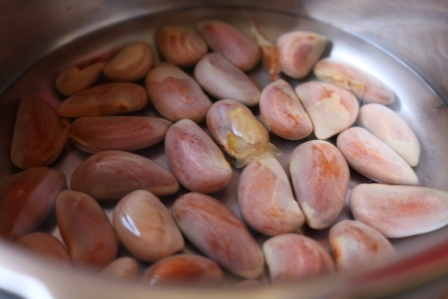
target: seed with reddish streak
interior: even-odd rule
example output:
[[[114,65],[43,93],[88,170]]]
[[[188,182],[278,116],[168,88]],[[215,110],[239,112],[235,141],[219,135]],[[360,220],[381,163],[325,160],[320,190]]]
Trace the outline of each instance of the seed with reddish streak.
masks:
[[[56,80],[56,87],[64,96],[69,96],[77,92],[85,89],[90,87],[97,81],[101,74],[105,64],[105,62],[100,61],[98,62],[92,62],[90,65],[81,67],[77,65],[67,67],[59,74]]]
[[[16,240],[16,244],[40,254],[52,258],[57,259],[62,262],[66,264],[71,264],[69,255],[66,248],[57,238],[47,233],[39,232],[28,234],[21,237]]]
[[[355,218],[376,229],[387,237],[396,238],[410,236],[424,233],[432,231],[442,227],[448,224],[448,192],[431,188],[416,186],[398,186],[379,184],[360,184],[353,189],[350,198],[350,206]]]
[[[343,155],[335,146],[328,142],[324,141],[314,140],[301,144],[292,151],[289,167],[293,186],[299,203],[305,216],[307,224],[314,229],[322,229],[327,227],[334,223],[339,215],[343,207],[347,193],[350,180],[349,168]]]
[[[166,135],[165,142],[165,149],[171,169],[176,177],[183,186],[192,191],[206,193],[214,193],[224,188],[230,180],[232,176],[232,170],[230,165],[226,160],[224,154],[204,130],[191,120],[184,119],[171,126]]]
[[[181,230],[188,239],[192,243],[207,256],[234,274],[247,278],[255,278],[260,276],[263,271],[264,260],[260,249],[242,221],[238,217],[238,216],[223,204],[217,200],[207,195],[199,193],[186,193],[176,200],[172,208],[173,216]]]
[[[24,169],[41,166],[46,166],[52,163],[60,155],[64,148],[68,137],[68,130],[64,127],[54,109],[47,102],[40,98],[34,97],[27,97],[22,99],[18,110],[14,127],[13,136],[10,153],[13,164],[20,168]]]
[[[0,236],[13,239],[21,236],[31,231],[45,219],[52,209],[59,193],[65,188],[66,182],[65,175],[60,171],[45,167],[35,167],[18,173],[12,176],[3,183],[0,188]]]
[[[204,39],[192,29],[185,27],[172,25],[168,25],[160,29],[157,34],[156,40],[157,46],[162,55],[168,62],[181,67],[187,67],[192,66],[198,62],[201,58],[207,54],[208,50],[208,46]]]
[[[225,22],[217,20],[208,20],[200,22],[196,26],[197,30],[206,41],[212,50],[221,54],[225,57],[241,70],[247,71],[253,68],[259,61],[261,57],[261,52],[256,42],[249,37],[239,29]]]
[[[104,266],[111,262],[116,257],[118,250],[118,243],[113,229],[109,220],[101,207],[93,198],[86,194],[70,190],[65,190],[60,193],[56,202],[56,214],[58,226],[63,239],[74,264],[79,265]]]
[[[358,268],[364,266],[372,265],[386,258],[389,258],[394,255],[394,248],[387,238],[375,229],[359,221],[345,220],[336,224],[330,229],[329,236],[331,247],[336,263],[338,269],[340,270],[352,268]]]
[[[285,234],[270,238],[262,246],[267,265],[268,265],[270,278],[273,283],[286,282],[291,282],[305,279],[334,272],[335,268],[333,260],[325,248],[318,242],[308,237],[296,234]]]
[[[239,180],[238,195],[238,200],[241,212],[244,218],[250,226],[259,232],[268,235],[276,235],[289,232],[295,232],[303,225],[305,218],[298,204],[293,195],[292,189],[287,176],[281,164],[274,158],[264,158],[250,163],[244,169]]]
[[[85,116],[96,116],[121,114],[142,109],[146,106],[148,98],[147,94],[144,88],[139,85],[131,83],[108,83],[80,91],[72,95],[63,102],[61,104],[57,110],[58,115],[71,118]]]
[[[327,139],[337,134],[350,127],[355,121],[358,115],[359,109],[359,104],[355,96],[343,88],[328,83],[318,82],[306,82],[297,86],[295,90],[305,109],[312,121],[314,126],[314,133],[318,139]]]
[[[144,261],[155,261],[163,258],[183,249],[184,245],[184,241],[182,236],[167,207],[154,195],[148,191],[138,190],[130,193],[121,199],[115,209],[113,216],[113,224],[118,237],[126,248],[137,257]]]
[[[100,275],[103,276],[128,280],[136,279],[140,273],[139,265],[136,259],[129,257],[121,257],[114,260],[110,263],[101,271]]]
[[[223,280],[223,272],[217,263],[203,256],[188,254],[179,254],[173,256],[167,257],[153,264],[144,274],[142,278],[143,282],[151,286],[160,285],[177,285],[181,284],[191,286],[218,286],[222,284]]]

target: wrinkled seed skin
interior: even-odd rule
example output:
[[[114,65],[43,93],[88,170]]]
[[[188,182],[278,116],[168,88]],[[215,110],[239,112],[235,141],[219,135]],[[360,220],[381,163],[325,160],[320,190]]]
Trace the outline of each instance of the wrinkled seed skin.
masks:
[[[65,264],[71,264],[70,257],[64,245],[55,237],[47,233],[40,232],[36,232],[25,235],[21,237],[16,240],[16,244],[20,246],[50,258],[56,259],[61,262]]]
[[[76,168],[71,178],[71,189],[89,194],[91,196],[97,200],[107,200],[118,199],[133,191],[140,189],[146,190],[151,192],[158,196],[163,196],[175,193],[180,188],[177,179],[168,170],[151,160],[136,154],[120,151],[104,151],[95,154],[88,158]]]
[[[103,73],[105,77],[112,81],[131,82],[139,80],[145,77],[154,64],[154,51],[148,44],[141,42],[134,42],[124,47],[110,60],[104,65]]]
[[[212,50],[221,54],[234,64],[236,66],[243,71],[247,71],[253,68],[261,59],[261,51],[256,42],[240,30],[229,23],[217,20],[206,20],[197,24],[196,28],[199,33],[206,41]]]
[[[125,280],[132,280],[137,279],[140,274],[139,264],[138,264],[137,260],[131,257],[121,257],[114,260],[110,263],[101,271],[100,275],[106,277],[115,278]]]
[[[420,151],[420,144],[415,134],[405,121],[395,112],[386,106],[379,104],[373,103],[362,106],[359,113],[358,124],[369,131],[374,135],[383,141],[396,151],[411,167],[415,167],[419,163]]]
[[[21,102],[18,110],[14,127],[13,136],[10,153],[13,164],[18,167],[24,169],[33,167],[46,166],[52,163],[60,155],[64,148],[68,137],[68,132],[62,124],[55,110],[44,100],[36,97],[24,97]]]
[[[139,259],[150,262],[158,260],[173,254],[178,251],[182,250],[184,246],[184,241],[181,233],[167,207],[154,195],[148,191],[138,190],[130,193],[120,200],[114,211],[113,218],[113,224],[116,232],[119,238],[125,247]]]
[[[206,120],[207,126],[213,137],[224,151],[237,160],[236,166],[240,167],[256,159],[275,155],[277,150],[269,141],[269,135],[265,127],[256,119],[248,108],[239,102],[232,100],[220,100],[212,105],[207,115]]]
[[[178,67],[167,63],[162,63],[153,69],[146,78],[145,85],[151,102],[159,113],[170,120],[174,122],[187,118],[199,123],[203,121],[212,103],[195,80]]]
[[[292,189],[287,176],[280,163],[274,158],[265,158],[251,162],[245,167],[240,177],[238,191],[238,200],[241,212],[246,222],[255,230],[263,234],[272,236],[290,232],[295,232],[303,225],[305,218],[298,204],[293,195]]]
[[[181,285],[197,287],[198,286],[220,286],[223,282],[223,272],[217,263],[203,256],[188,254],[179,254],[173,256],[167,257],[155,263],[146,271],[142,277],[142,282],[151,286],[175,285],[177,286]]]
[[[0,187],[0,237],[13,239],[22,236],[31,231],[41,223],[52,210],[57,197],[60,192],[65,189],[66,181],[65,175],[61,172],[47,167],[38,167],[25,170],[12,176],[3,183]]]
[[[238,218],[236,214],[219,201],[207,195],[199,193],[186,193],[176,200],[172,208],[173,216],[181,230],[188,240],[197,248],[207,256],[231,272],[245,278],[257,278],[262,274],[264,263],[263,257],[260,249],[242,221]]]
[[[64,96],[69,96],[77,92],[88,88],[94,84],[99,78],[106,63],[101,61],[97,62],[94,62],[89,65],[85,66],[78,66],[76,65],[65,68],[58,76],[56,80],[56,87]]]
[[[353,127],[346,130],[339,135],[337,139],[337,146],[345,157],[350,167],[369,178],[378,182],[382,183],[402,185],[418,185],[418,179],[415,173],[408,163],[391,148],[385,143],[363,128],[357,127]]]
[[[108,83],[86,89],[72,95],[68,98],[58,107],[57,112],[59,116],[72,118],[86,116],[92,116],[113,115],[126,113],[139,110],[146,106],[148,99],[145,89],[139,85],[131,83]]]
[[[358,220],[376,229],[388,238],[398,238],[421,234],[435,230],[448,224],[448,192],[431,188],[416,186],[398,186],[378,184],[361,184],[353,189],[350,198],[350,206],[356,220]]]
[[[181,185],[192,191],[204,193],[214,193],[224,188],[228,183],[232,176],[232,170],[230,165],[226,160],[224,154],[204,130],[191,120],[184,119],[171,126],[166,135],[165,142],[165,150],[171,169]]]
[[[80,117],[73,121],[70,126],[70,140],[76,147],[84,151],[92,153],[108,150],[135,151],[155,144],[163,140],[168,129],[173,122],[162,118],[134,116],[100,116],[98,117]]]
[[[277,44],[279,49],[280,61],[281,66],[284,73],[293,78],[300,79],[306,77],[310,72],[315,64],[323,53],[327,45],[327,40],[324,36],[312,32],[302,31],[294,31],[283,34],[279,37]]]
[[[272,133],[289,140],[297,140],[302,139],[310,135],[313,131],[313,124],[311,120],[291,86],[285,81],[280,79],[266,86],[261,93],[259,105],[261,117],[264,123]]]
[[[168,25],[163,27],[158,31],[156,39],[157,46],[162,56],[170,63],[180,67],[189,67],[194,65],[203,57],[208,53],[208,45],[204,39],[192,29],[185,27],[172,25]]]
[[[348,128],[355,122],[359,112],[359,104],[355,96],[343,88],[327,83],[314,81],[303,83],[297,86],[295,90],[305,109],[314,124],[314,133],[318,139],[327,139],[339,133]]]
[[[360,268],[364,266],[371,266],[384,259],[394,256],[395,252],[393,247],[389,240],[378,231],[375,229],[359,221],[345,220],[336,224],[330,229],[329,238],[333,254],[338,270],[343,270],[347,269]]]
[[[231,99],[239,102],[247,106],[254,106],[259,103],[260,95],[260,91],[253,81],[242,71],[239,69],[223,56],[218,53],[210,53],[203,57],[196,66],[194,72],[194,77],[203,89],[208,93],[219,100],[222,99]]]
[[[264,243],[262,247],[266,262],[268,266],[270,278],[272,283],[289,282],[293,282],[331,273],[335,271],[335,265],[330,255],[324,247],[316,241],[306,236],[295,234],[283,234],[269,239]]]
[[[394,93],[382,82],[380,80],[364,71],[352,65],[330,58],[326,58],[317,62],[314,68],[314,73],[316,77],[323,81],[335,84],[350,91],[354,94],[361,100],[366,103],[375,103],[387,105],[392,103],[395,99]]]
[[[301,144],[292,151],[289,167],[292,182],[297,199],[305,216],[307,224],[314,229],[322,229],[327,227],[334,223],[342,210],[348,190],[350,179],[349,168],[345,159],[341,152],[333,145],[329,142],[317,140],[314,140]]]
[[[105,266],[117,257],[118,250],[118,242],[111,224],[109,220],[101,207],[93,198],[86,194],[70,190],[65,190],[60,193],[56,202],[56,214],[59,230],[73,262],[76,265]]]

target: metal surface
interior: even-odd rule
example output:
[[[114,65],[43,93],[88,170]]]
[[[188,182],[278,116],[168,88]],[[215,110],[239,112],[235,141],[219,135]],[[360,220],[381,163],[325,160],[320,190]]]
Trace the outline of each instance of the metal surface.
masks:
[[[201,19],[215,17],[229,21],[247,30],[247,21],[237,8],[247,8],[267,37],[274,41],[279,34],[295,29],[313,30],[327,36],[333,43],[328,54],[356,64],[385,81],[395,92],[399,101],[391,107],[402,116],[416,133],[422,144],[421,162],[416,171],[422,185],[448,190],[448,110],[443,101],[448,99],[447,53],[448,9],[444,1],[409,2],[363,1],[278,1],[228,1],[224,4],[217,1],[128,1],[124,3],[113,1],[54,1],[43,6],[33,1],[2,1],[0,5],[0,22],[9,26],[0,26],[0,39],[7,48],[0,51],[0,93],[15,80],[13,85],[0,97],[0,182],[16,171],[9,161],[9,148],[12,126],[19,96],[40,95],[56,106],[61,98],[55,93],[52,82],[62,67],[131,40],[143,40],[153,43],[153,32],[160,25],[170,23],[192,24]],[[352,273],[313,280],[305,284],[264,287],[258,290],[242,291],[223,290],[219,292],[183,290],[152,290],[136,284],[114,283],[96,278],[90,273],[80,273],[28,256],[6,244],[0,244],[0,288],[6,288],[24,296],[20,291],[27,291],[11,284],[28,279],[36,291],[49,293],[50,298],[95,298],[97,292],[102,292],[99,297],[119,298],[124,297],[143,298],[149,295],[176,298],[222,298],[232,295],[243,298],[329,298],[336,294],[381,296],[426,283],[446,274],[448,270],[448,227],[427,235],[393,241],[400,254],[399,259],[379,269],[364,273]],[[69,178],[74,167],[88,155],[68,147],[64,159],[59,159],[53,166],[64,171]],[[238,213],[235,197],[239,171],[235,170],[231,185],[214,195]],[[272,141],[285,153],[278,159],[286,169],[291,150],[299,143],[272,137]],[[163,144],[137,152],[151,158],[163,165],[168,165],[163,153]],[[268,83],[268,75],[260,66],[250,74],[260,88]],[[326,232],[305,231],[327,246]],[[367,179],[353,173],[351,187]],[[217,4],[221,8],[196,8],[205,4]],[[349,217],[346,208],[341,218]],[[54,234],[58,235],[58,230],[50,226]],[[299,81],[289,80],[294,87]],[[140,113],[153,113],[150,108]],[[172,196],[165,201],[171,202],[176,196]],[[15,81],[30,66],[25,75]]]

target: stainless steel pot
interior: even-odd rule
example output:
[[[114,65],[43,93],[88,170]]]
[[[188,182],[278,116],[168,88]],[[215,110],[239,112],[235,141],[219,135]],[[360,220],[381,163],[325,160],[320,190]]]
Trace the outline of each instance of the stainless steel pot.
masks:
[[[17,170],[9,163],[9,150],[12,125],[17,105],[16,95],[26,91],[8,87],[29,68],[49,54],[89,34],[128,20],[170,16],[169,10],[177,10],[177,15],[205,6],[220,10],[243,8],[263,15],[276,14],[278,19],[311,18],[311,22],[322,24],[326,28],[335,28],[332,36],[352,36],[361,48],[368,44],[367,50],[374,49],[371,55],[390,65],[381,70],[392,71],[385,77],[393,80],[404,79],[406,94],[422,96],[421,102],[403,100],[402,109],[416,131],[425,148],[422,159],[426,166],[417,168],[417,172],[426,186],[448,190],[448,4],[445,0],[411,1],[312,0],[306,1],[270,0],[248,1],[227,0],[155,1],[134,0],[124,1],[99,0],[95,1],[73,0],[63,1],[49,0],[45,1],[3,0],[0,4],[0,94],[5,93],[0,98],[0,183]],[[226,298],[230,296],[245,298],[342,298],[355,296],[376,297],[400,293],[397,298],[412,298],[419,295],[440,296],[445,291],[448,280],[448,227],[435,232],[398,242],[399,255],[396,260],[372,267],[361,272],[341,274],[312,280],[292,285],[268,286],[252,290],[219,290],[150,289],[136,283],[115,282],[100,278],[87,271],[75,271],[25,253],[8,243],[0,240],[0,289],[29,298],[143,298],[152,297],[177,298]]]

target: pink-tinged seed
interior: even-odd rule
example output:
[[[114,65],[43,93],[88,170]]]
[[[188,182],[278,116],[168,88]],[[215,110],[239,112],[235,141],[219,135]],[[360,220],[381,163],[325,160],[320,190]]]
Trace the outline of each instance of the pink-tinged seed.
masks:
[[[95,154],[88,158],[75,169],[71,178],[71,189],[88,194],[97,200],[106,200],[119,199],[131,192],[140,189],[146,190],[151,192],[157,196],[163,196],[172,194],[178,191],[179,187],[177,179],[168,170],[151,160],[136,154],[120,151],[104,151]]]
[[[171,121],[162,118],[133,116],[101,116],[97,117],[81,117],[74,120],[70,127],[70,140],[76,147],[84,151],[93,153],[101,151],[110,150],[135,151],[155,144],[163,140],[168,129],[172,125]]]
[[[14,165],[20,168],[24,169],[41,166],[46,166],[52,163],[60,155],[64,148],[68,137],[68,130],[62,123],[55,111],[47,102],[42,99],[35,97],[27,97],[22,99],[18,110],[14,127],[13,136],[10,153],[11,159]]]
[[[397,238],[426,233],[442,227],[448,224],[448,192],[431,188],[416,186],[397,186],[378,184],[361,184],[353,189],[350,198],[350,206],[354,216],[358,220],[376,229],[387,237],[393,238]]]
[[[297,140],[302,139],[310,135],[313,131],[313,124],[311,120],[291,86],[285,81],[280,79],[266,86],[261,93],[259,106],[261,117],[264,123],[271,132],[283,138],[291,140]]]
[[[167,207],[154,195],[148,191],[138,190],[128,194],[120,200],[115,209],[113,216],[113,224],[116,232],[120,240],[127,249],[139,259],[150,262],[158,260],[173,254],[183,249],[184,245],[184,241],[181,233]]]
[[[298,204],[293,195],[292,189],[285,171],[279,162],[274,158],[265,158],[251,162],[245,167],[240,177],[238,191],[238,200],[241,212],[246,222],[255,230],[263,234],[272,236],[290,232],[296,232],[303,225],[305,218]]]
[[[363,128],[357,127],[353,127],[346,130],[339,135],[337,139],[337,146],[345,157],[350,167],[369,178],[378,182],[387,184],[418,185],[418,179],[415,173],[408,163],[390,147],[385,143]]]
[[[101,271],[100,275],[102,276],[121,279],[124,280],[130,280],[137,279],[140,274],[140,270],[139,265],[136,259],[131,257],[121,257],[114,260],[110,263]]]
[[[239,69],[223,56],[218,53],[210,53],[203,57],[196,66],[194,72],[194,77],[204,90],[217,99],[231,99],[239,102],[247,106],[254,106],[259,103],[260,91],[253,81],[242,71]]]
[[[292,78],[300,79],[306,77],[310,72],[315,64],[323,53],[327,45],[327,40],[324,36],[312,32],[302,31],[292,31],[284,34],[280,36],[277,42],[280,54],[280,63],[282,67],[282,71]]]
[[[40,232],[36,232],[25,235],[21,237],[16,240],[16,244],[20,246],[28,249],[34,252],[50,258],[55,259],[66,264],[71,264],[70,257],[64,245],[55,237],[47,233]]]
[[[158,32],[156,39],[157,46],[162,56],[170,63],[182,67],[189,67],[195,65],[201,58],[207,54],[208,50],[208,45],[204,39],[192,29],[186,27],[171,25],[162,27]]]
[[[56,87],[64,96],[69,96],[77,92],[88,88],[94,84],[99,78],[106,63],[102,61],[98,61],[96,62],[92,62],[85,66],[81,66],[77,65],[67,67],[59,74],[56,80]]]
[[[168,257],[167,257],[155,263],[146,271],[142,277],[142,282],[150,286],[171,285],[182,285],[195,287],[202,286],[220,286],[223,282],[223,272],[217,263],[207,258],[202,256],[190,254],[180,254]]]
[[[293,282],[331,273],[335,271],[335,265],[328,251],[318,242],[306,236],[295,234],[285,234],[270,238],[262,246],[267,265],[269,269],[269,274],[270,278],[273,283],[288,282]]]
[[[139,80],[145,77],[154,64],[154,52],[150,45],[142,42],[134,42],[124,47],[110,60],[105,64],[103,71],[104,76],[110,80],[114,81],[131,82]]]
[[[419,162],[420,152],[420,144],[415,134],[408,125],[396,112],[385,106],[380,104],[373,103],[362,106],[359,113],[358,124],[386,143],[393,149],[412,167],[416,166]]]
[[[326,58],[317,62],[314,68],[314,73],[319,79],[329,83],[333,83],[352,92],[354,94],[361,100],[366,103],[376,103],[388,105],[395,101],[395,97],[392,91],[382,82],[373,76],[362,70],[352,65],[330,58]]]
[[[139,110],[146,106],[148,99],[145,89],[139,85],[131,83],[109,83],[83,90],[72,95],[68,98],[58,107],[57,112],[59,116],[72,118],[76,117],[89,116],[116,115]]]
[[[14,175],[7,179],[0,188],[0,236],[13,239],[22,236],[31,231],[41,223],[52,210],[57,197],[60,192],[65,189],[66,181],[65,175],[60,171],[45,167],[37,167],[25,170]]]
[[[173,216],[181,230],[188,240],[202,252],[207,256],[234,274],[247,278],[255,278],[260,276],[263,271],[264,262],[262,252],[244,224],[233,211],[217,200],[207,195],[199,193],[186,193],[176,200],[172,208]]]
[[[165,142],[165,150],[171,169],[181,185],[192,191],[204,193],[214,193],[224,188],[230,180],[232,176],[232,170],[223,153],[210,137],[197,124],[190,120],[184,119],[171,126],[166,135]]]
[[[205,118],[206,114],[212,103],[195,80],[179,68],[173,65],[166,63],[162,63],[153,69],[147,76],[145,81],[145,85],[151,102],[159,113],[173,122],[186,118],[198,123],[202,122]]]
[[[86,194],[70,190],[65,190],[60,193],[56,202],[56,214],[58,226],[62,237],[66,245],[72,261],[76,265],[104,266],[111,262],[116,257],[118,250],[118,245],[115,233],[109,220],[101,207],[93,198]]]
[[[327,139],[337,134],[350,127],[356,120],[359,110],[359,104],[355,96],[346,90],[335,85],[321,82],[307,82],[297,86],[295,90],[305,109],[314,124],[314,133],[318,139]]]
[[[336,224],[330,229],[329,236],[331,247],[337,268],[340,270],[358,268],[365,266],[373,265],[378,262],[387,258],[394,256],[395,252],[393,247],[389,240],[374,228],[362,223],[362,222],[350,220],[345,220]]]
[[[220,100],[212,105],[207,115],[206,120],[207,126],[214,139],[217,141],[221,148],[231,156],[236,159],[236,167],[241,167],[254,160],[265,157],[274,156],[279,153],[276,147],[269,142],[269,135],[265,127],[254,117],[252,113],[247,107],[236,101],[232,100]]]
[[[314,229],[322,229],[327,227],[334,223],[342,210],[348,190],[350,179],[349,167],[343,155],[335,146],[328,142],[324,141],[314,140],[301,144],[292,152],[289,166],[292,182],[297,199],[305,216],[307,224]]]
[[[259,47],[256,42],[236,27],[228,23],[217,20],[208,20],[200,22],[196,26],[196,28],[199,33],[206,41],[212,50],[221,54],[234,64],[236,66],[243,71],[247,71],[253,68],[259,61],[261,57],[261,52]]]

